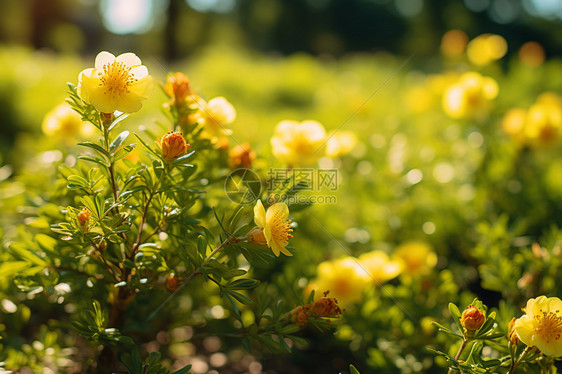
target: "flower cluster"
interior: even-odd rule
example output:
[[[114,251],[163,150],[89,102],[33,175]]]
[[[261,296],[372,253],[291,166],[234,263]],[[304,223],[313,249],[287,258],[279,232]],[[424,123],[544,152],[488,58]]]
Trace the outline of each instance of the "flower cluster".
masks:
[[[494,79],[490,77],[485,77],[476,72],[467,72],[459,77],[458,81],[446,89],[444,94],[442,103],[444,111],[447,115],[454,119],[471,118],[475,118],[479,119],[484,118],[488,115],[492,101],[498,94],[499,90],[498,85]]]
[[[504,132],[512,137],[514,141],[520,144],[533,146],[554,144],[559,138],[562,127],[562,98],[558,95],[552,92],[547,92],[542,94],[537,98],[536,102],[527,109],[519,108],[512,108],[505,114],[502,123],[502,127]]]

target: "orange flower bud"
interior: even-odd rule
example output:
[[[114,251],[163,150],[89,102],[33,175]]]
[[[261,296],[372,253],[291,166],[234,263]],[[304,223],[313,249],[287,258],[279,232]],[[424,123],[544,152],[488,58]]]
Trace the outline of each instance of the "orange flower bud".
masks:
[[[91,213],[91,211],[86,208],[83,208],[77,216],[78,221],[80,226],[83,230],[87,232],[89,228],[88,224]]]
[[[513,317],[509,324],[508,329],[508,339],[512,344],[516,346],[519,342],[519,338],[514,328],[515,323],[516,319],[517,318]]]
[[[168,77],[167,81],[164,87],[165,92],[171,98],[171,102],[177,106],[177,107],[183,105],[186,99],[187,98],[194,94],[191,88],[191,83],[186,75],[180,72],[178,72]]]
[[[461,318],[461,325],[465,328],[467,333],[470,334],[475,332],[481,327],[484,322],[486,318],[482,312],[477,308],[471,305],[469,305],[463,312]]]
[[[181,132],[170,132],[163,136],[162,140],[157,141],[160,146],[161,146],[164,159],[168,163],[181,156],[185,154],[190,146],[186,142]]]
[[[179,289],[181,280],[180,277],[173,275],[175,274],[171,274],[166,278],[165,285],[166,287],[169,291],[174,292]]]
[[[304,326],[308,320],[308,319],[310,315],[310,307],[312,307],[308,304],[304,306],[305,307],[301,306],[295,307],[289,314],[289,321],[292,323],[302,326]]]
[[[247,169],[251,168],[252,163],[256,158],[256,154],[250,147],[249,143],[243,143],[245,144],[235,146],[229,153],[229,164],[232,169],[243,168]]]

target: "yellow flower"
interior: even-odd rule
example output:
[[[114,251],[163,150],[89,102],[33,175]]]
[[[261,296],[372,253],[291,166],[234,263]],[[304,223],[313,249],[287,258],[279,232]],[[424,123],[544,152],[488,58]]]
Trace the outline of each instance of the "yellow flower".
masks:
[[[489,77],[484,77],[478,73],[474,72],[469,72],[462,75],[456,84],[451,85],[446,91],[443,97],[443,108],[446,114],[452,118],[458,119],[461,118],[478,118],[487,115],[490,108],[491,101],[498,95],[499,89],[495,80]]]
[[[553,357],[558,357],[562,356],[562,301],[556,297],[547,298],[546,296],[540,296],[533,299],[529,299],[524,310],[526,314],[516,320],[513,327],[520,341],[530,347],[537,347],[543,354]]]
[[[198,123],[204,126],[204,131],[203,136],[216,142],[220,138],[231,134],[232,130],[226,127],[236,119],[236,111],[232,104],[223,97],[218,97],[211,99],[208,103],[199,96],[193,98],[195,99],[198,110],[194,114],[188,115],[189,123]]]
[[[164,159],[166,162],[170,162],[179,157],[185,154],[190,146],[191,145],[187,144],[181,132],[169,132],[162,137],[162,140],[158,139],[157,143],[161,146]]]
[[[312,286],[318,291],[329,290],[331,295],[337,299],[342,305],[346,306],[362,300],[365,289],[372,280],[356,258],[350,257],[344,257],[339,259],[320,263],[317,269],[317,277]]]
[[[86,137],[92,135],[94,131],[94,127],[90,124],[81,120],[81,116],[77,113],[66,103],[62,103],[49,112],[45,117],[42,124],[42,130],[46,135],[60,138],[66,142],[72,142],[76,138],[81,136]]]
[[[286,120],[281,122],[276,126],[274,135],[271,140],[272,150],[275,157],[291,167],[298,166],[304,166],[312,164],[322,155],[322,148],[325,142],[326,134],[324,127],[318,121],[309,120],[299,123],[295,121]]]
[[[493,34],[482,34],[471,41],[467,47],[467,55],[469,59],[473,64],[481,66],[487,65],[502,58],[507,53],[507,42],[503,37]]]
[[[415,276],[425,275],[429,273],[433,267],[437,264],[437,255],[433,252],[431,247],[427,244],[422,242],[408,242],[397,247],[392,256],[395,261],[400,261],[403,265],[402,271],[408,275]]]
[[[269,207],[266,212],[261,200],[258,200],[254,208],[254,221],[257,227],[250,232],[250,241],[260,244],[267,244],[272,250],[277,257],[282,253],[288,256],[293,256],[286,248],[289,239],[294,237],[290,234],[292,231],[289,218],[289,209],[285,203],[276,203]]]
[[[527,122],[525,128],[525,136],[532,142],[537,142],[545,144],[551,143],[558,138],[562,125],[562,99],[554,93],[543,93],[537,100],[537,102],[529,108],[527,115]]]
[[[352,132],[346,131],[339,131],[330,136],[327,142],[326,147],[326,155],[331,158],[340,157],[345,155],[351,152],[357,143],[357,139],[356,135]]]
[[[369,278],[377,285],[379,285],[399,275],[402,269],[401,263],[397,261],[391,261],[386,253],[379,250],[375,250],[361,255],[358,259],[361,265],[368,273]]]
[[[131,113],[140,110],[142,106],[141,102],[147,98],[152,85],[152,78],[148,73],[147,69],[136,55],[132,53],[125,53],[116,57],[111,53],[104,51],[98,54],[95,60],[95,67],[82,71],[79,76],[78,93],[81,99],[91,104],[99,111],[105,113],[112,113],[117,110],[122,112]]]

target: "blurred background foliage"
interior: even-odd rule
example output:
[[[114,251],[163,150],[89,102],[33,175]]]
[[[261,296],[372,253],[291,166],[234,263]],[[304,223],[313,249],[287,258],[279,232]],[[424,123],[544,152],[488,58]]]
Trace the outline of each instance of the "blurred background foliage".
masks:
[[[170,314],[173,326],[161,326],[161,334],[144,342],[146,351],[157,349],[168,354],[170,366],[190,355],[201,373],[213,366],[212,355],[224,351],[233,372],[268,370],[279,372],[336,372],[352,362],[364,372],[404,373],[445,371],[445,363],[422,348],[426,343],[447,347],[447,339],[436,335],[430,321],[443,319],[448,301],[465,307],[476,294],[492,308],[499,308],[498,319],[504,329],[528,297],[549,292],[551,296],[561,296],[559,230],[562,223],[562,161],[558,137],[550,144],[523,145],[502,131],[504,113],[515,107],[529,108],[544,91],[562,92],[562,2],[541,0],[155,0],[29,0],[0,2],[0,182],[0,221],[2,244],[17,237],[22,223],[33,230],[48,230],[47,222],[36,216],[57,216],[57,206],[42,204],[57,197],[56,188],[45,191],[45,186],[56,181],[56,164],[73,162],[69,155],[76,151],[74,138],[43,135],[41,128],[44,115],[64,100],[67,81],[76,82],[78,74],[101,49],[117,53],[135,51],[158,80],[164,81],[169,70],[186,72],[197,90],[207,97],[225,96],[237,110],[237,121],[232,125],[236,142],[249,142],[259,155],[258,167],[279,166],[271,154],[269,142],[275,124],[284,119],[316,119],[329,131],[340,128],[357,134],[358,141],[347,157],[320,160],[320,167],[339,169],[337,205],[319,204],[301,214],[294,241],[295,257],[255,271],[272,285],[267,289],[272,298],[286,296],[286,303],[295,303],[294,289],[304,291],[318,275],[318,264],[350,254],[357,256],[378,249],[390,255],[404,242],[424,242],[437,257],[424,273],[406,272],[382,287],[366,290],[361,303],[350,304],[333,341],[310,331],[304,333],[310,345],[300,346],[289,359],[261,353],[250,356],[229,340],[195,338],[180,310]],[[17,288],[0,276],[1,311],[0,332],[18,331],[24,365],[35,368],[55,360],[66,365],[70,347],[77,347],[76,339],[64,333],[55,317],[65,312],[51,294],[52,306],[31,299],[17,306]],[[440,107],[444,89],[469,69],[494,78],[499,87],[499,95],[484,119],[449,118]],[[479,64],[464,53],[465,42],[485,33],[500,34],[507,42],[507,53],[498,60]],[[165,95],[157,89],[139,113],[125,123],[125,129],[149,128],[164,118],[159,109]],[[200,300],[183,299],[186,308],[200,309],[211,320],[210,331],[221,332],[225,310],[211,311],[218,298],[201,289]],[[444,34],[451,29],[461,29],[467,34],[447,44]],[[522,48],[529,41],[539,42],[538,52]],[[224,197],[216,190],[208,199],[219,204]],[[0,251],[0,262],[11,256]]]

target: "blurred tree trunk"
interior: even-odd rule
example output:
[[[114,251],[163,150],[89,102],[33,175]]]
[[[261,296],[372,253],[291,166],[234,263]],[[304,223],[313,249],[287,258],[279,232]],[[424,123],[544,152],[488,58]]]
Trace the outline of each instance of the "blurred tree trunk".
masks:
[[[181,9],[181,5],[182,0],[170,0],[170,2],[167,11],[167,21],[164,34],[165,55],[168,62],[175,60],[178,56],[177,45],[178,47],[177,38],[178,22]]]
[[[31,43],[35,49],[43,48],[48,46],[49,31],[60,19],[63,12],[62,11],[60,2],[56,0],[49,1],[41,0],[32,0],[30,8],[31,26],[32,26],[31,35]]]

